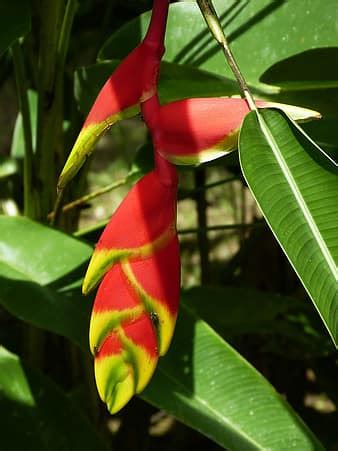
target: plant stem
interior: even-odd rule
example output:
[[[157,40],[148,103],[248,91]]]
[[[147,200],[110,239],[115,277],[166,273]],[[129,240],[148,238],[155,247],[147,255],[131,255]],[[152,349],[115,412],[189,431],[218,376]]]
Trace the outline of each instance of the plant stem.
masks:
[[[244,229],[254,227],[258,227],[264,225],[264,221],[255,221],[257,222],[249,223],[241,223],[229,224],[219,225],[209,226],[204,229],[204,230],[208,232],[213,231],[220,231],[227,230],[240,229]],[[184,229],[178,230],[179,235],[183,235],[194,234],[199,233],[200,229],[188,228],[190,229]]]
[[[228,177],[224,179],[218,180],[219,181],[209,183],[202,186],[197,187],[192,190],[181,190],[179,193],[179,200],[184,200],[182,199],[190,198],[194,196],[198,193],[202,191],[205,191],[211,188],[212,188],[238,180],[239,178],[238,176],[234,176],[232,177]]]
[[[204,229],[205,232],[226,230],[243,229],[263,226],[265,222],[263,220],[259,220],[252,223],[239,223],[208,226]],[[109,223],[110,217],[104,220],[89,227],[81,229],[73,233],[74,237],[80,238],[88,234],[99,230],[105,227]],[[188,228],[186,229],[179,229],[178,232],[179,235],[197,234],[200,230],[200,228]]]
[[[69,41],[73,23],[75,15],[78,5],[78,0],[68,0],[63,20],[61,29],[59,42],[58,47],[58,64],[59,68],[64,68],[67,53],[69,45]],[[63,79],[63,72],[59,71],[58,74],[60,79]]]
[[[38,15],[40,28],[39,39],[40,45],[38,57],[38,111],[36,157],[37,165],[36,170],[37,184],[34,188],[39,201],[39,206],[38,219],[45,222],[48,213],[54,201],[54,189],[56,177],[55,157],[57,153],[56,148],[62,146],[62,121],[63,119],[59,108],[60,102],[59,96],[64,94],[56,91],[58,46],[62,20],[62,16],[64,9],[64,0],[52,0],[48,2],[39,2],[39,6]]]
[[[27,89],[27,81],[23,57],[21,47],[17,40],[12,46],[12,51],[16,82],[18,97],[19,108],[21,112],[24,138],[24,148],[25,152],[24,159],[24,215],[30,217],[34,217],[34,203],[31,194],[32,181],[33,153],[32,136],[30,112]]]
[[[73,23],[78,4],[78,0],[68,0],[63,19],[58,43],[57,50],[58,59],[57,57],[55,90],[58,95],[57,97],[56,114],[62,114],[63,108],[63,102],[64,72],[66,58],[69,45],[69,41]],[[55,201],[53,213],[47,217],[51,218],[50,224],[54,226],[58,220],[61,211],[63,196],[63,191],[58,193]],[[60,146],[57,151],[59,161],[58,162],[61,168],[65,160],[64,146]],[[57,172],[59,172],[59,168],[57,168]]]
[[[220,21],[213,5],[212,0],[196,0],[209,29],[215,39],[220,45],[223,51],[229,65],[238,83],[243,96],[246,100],[249,108],[252,110],[258,111],[250,90],[242,74],[231,50],[222,28]]]
[[[104,187],[92,192],[77,199],[67,204],[62,207],[62,211],[63,213],[71,210],[79,206],[84,204],[93,199],[113,190],[126,184],[127,184],[130,179],[130,175],[126,177],[116,181]],[[51,219],[55,216],[55,207],[53,212],[49,213],[48,218]],[[133,176],[135,176],[139,173],[135,172],[134,171]]]
[[[207,232],[207,203],[206,199],[205,190],[201,190],[196,192],[195,199],[196,203],[198,224],[199,225],[198,232],[198,245],[200,261],[201,275],[201,283],[206,284],[210,282],[209,254],[209,242]],[[201,168],[196,170],[194,174],[195,180],[195,185],[197,191],[199,187],[205,186],[206,172],[205,168]]]

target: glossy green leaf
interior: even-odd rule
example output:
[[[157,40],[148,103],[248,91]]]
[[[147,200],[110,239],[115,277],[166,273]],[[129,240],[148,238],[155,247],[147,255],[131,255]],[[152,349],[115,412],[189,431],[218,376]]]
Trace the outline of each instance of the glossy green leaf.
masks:
[[[338,34],[336,28],[337,6],[336,0],[291,0],[287,1],[275,0],[236,1],[232,0],[213,0],[220,17],[234,54],[245,77],[251,85],[263,87],[258,78],[272,65],[295,54],[314,48],[338,46]],[[180,2],[171,5],[166,38],[166,52],[164,57],[166,61],[195,66],[222,76],[231,74],[224,61],[224,56],[211,37],[196,2]],[[149,12],[127,24],[110,37],[101,50],[99,59],[123,58],[140,41],[146,31],[149,19]]]
[[[162,103],[166,103],[184,98],[203,96],[229,96],[238,93],[236,84],[231,80],[225,78],[210,74],[192,67],[163,62],[161,66],[160,80],[159,85],[159,95]],[[81,112],[86,115],[89,111],[98,93],[105,82],[119,64],[119,60],[99,63],[94,65],[78,69],[75,73],[75,80],[74,84],[75,96],[80,108]]]
[[[284,449],[300,449],[309,450],[320,449],[320,446],[298,417],[274,390],[271,385],[205,323],[196,316],[184,303],[184,299],[172,348],[168,356],[162,359],[159,369],[144,396],[150,402],[168,411],[187,424],[207,435],[229,449]],[[87,351],[88,312],[84,312],[92,301],[79,296],[78,280],[79,272],[84,274],[84,265],[90,252],[89,247],[61,233],[25,219],[0,217],[0,231],[2,238],[0,249],[0,302],[15,315],[40,327],[63,335],[74,341]],[[286,433],[280,434],[281,426]]]
[[[42,328],[69,337],[86,348],[88,340],[88,329],[91,301],[81,295],[81,283],[92,249],[83,243],[54,230],[24,218],[0,216],[0,303],[11,313],[21,319]]]
[[[240,135],[240,161],[245,178],[267,221],[306,289],[336,344],[338,343],[338,301],[337,292],[338,234],[336,233],[338,221],[337,197],[338,189],[338,173],[337,166],[323,154],[317,146],[289,119],[281,112],[274,110],[262,110],[258,116],[253,112],[246,117]]]
[[[25,35],[30,30],[30,13],[28,0],[13,1],[9,0],[1,0],[0,5],[0,56],[4,53],[7,48],[17,39]]]
[[[9,352],[4,348],[0,346],[0,393],[1,449],[5,451],[62,451],[77,450],[90,451],[94,449],[100,451],[107,450],[83,413],[72,404],[64,393],[51,381],[46,377],[25,365],[16,355]]]
[[[167,356],[162,359],[154,378],[142,396],[151,403],[166,410],[188,425],[193,427],[228,449],[235,450],[312,450],[323,449],[302,422],[281,397],[261,375],[204,322],[197,317],[190,309],[182,305],[173,343]]]

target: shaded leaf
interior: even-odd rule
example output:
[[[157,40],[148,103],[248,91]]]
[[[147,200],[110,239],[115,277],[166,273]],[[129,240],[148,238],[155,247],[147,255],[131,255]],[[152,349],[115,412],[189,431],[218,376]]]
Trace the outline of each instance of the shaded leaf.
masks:
[[[25,365],[16,355],[9,352],[4,348],[0,346],[0,408],[1,430],[1,446],[2,450],[20,451],[24,450],[41,451],[67,451],[71,449],[92,450],[107,450],[83,413],[74,406],[63,392],[51,381],[46,377]]]
[[[250,450],[265,449],[276,450],[287,449],[308,450],[323,449],[320,445],[282,398],[261,375],[205,323],[193,314],[189,308],[183,305],[181,311],[173,343],[167,357],[163,359],[153,380],[142,396],[151,403],[166,410],[186,424],[195,428],[228,449],[235,450]]]
[[[86,245],[61,233],[24,218],[0,216],[0,303],[11,313],[21,319],[42,328],[65,336],[86,347],[88,340],[88,329],[91,301],[81,296],[81,284],[86,265],[92,249]]]
[[[30,30],[30,17],[29,2],[26,0],[22,0],[19,2],[8,0],[1,0],[0,5],[0,56],[4,53],[7,48],[17,39],[25,35]]]
[[[262,0],[250,1],[214,0],[214,4],[221,18],[224,29],[243,74],[250,84],[260,86],[259,77],[272,65],[295,54],[314,48],[338,46],[338,35],[336,30],[337,0],[293,0],[286,2],[282,0]],[[167,29],[165,61],[191,65],[222,76],[225,74],[232,79],[231,73],[224,63],[224,56],[210,35],[196,2],[180,2],[171,5]],[[99,53],[99,60],[123,57],[140,41],[146,30],[149,19],[149,13],[145,13],[122,27],[109,38]],[[325,20],[317,20],[325,16]]]

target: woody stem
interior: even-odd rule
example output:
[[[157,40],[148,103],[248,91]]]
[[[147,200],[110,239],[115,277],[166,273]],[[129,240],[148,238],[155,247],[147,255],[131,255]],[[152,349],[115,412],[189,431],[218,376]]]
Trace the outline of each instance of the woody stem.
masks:
[[[219,19],[213,5],[212,0],[196,0],[209,29],[216,41],[218,42],[222,49],[229,65],[235,77],[242,92],[242,95],[246,100],[250,110],[257,110],[252,94],[241,72],[229,45],[224,33]]]

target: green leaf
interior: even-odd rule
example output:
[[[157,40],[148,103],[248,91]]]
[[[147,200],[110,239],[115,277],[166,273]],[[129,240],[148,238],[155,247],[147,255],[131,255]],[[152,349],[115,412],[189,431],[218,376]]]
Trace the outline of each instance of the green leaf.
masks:
[[[308,122],[304,127],[308,134],[320,144],[328,152],[334,157],[338,155],[337,151],[338,147],[338,135],[334,127],[338,120],[337,109],[338,111],[338,47],[333,48],[326,48],[312,49],[290,57],[280,61],[273,65],[265,72],[261,75],[260,82],[275,86],[281,91],[274,97],[278,101],[288,103],[300,104],[321,112],[324,117],[319,121]]]
[[[210,74],[198,69],[187,66],[180,66],[176,64],[168,63],[163,62],[161,66],[161,72],[159,86],[159,94],[161,102],[165,103],[183,98],[203,96],[228,96],[238,93],[236,83],[228,79]],[[75,73],[74,89],[77,102],[82,113],[87,115],[97,95],[105,82],[119,64],[120,60],[107,61],[78,69]]]
[[[172,348],[168,356],[162,359],[158,370],[144,396],[150,402],[170,412],[183,422],[200,431],[229,449],[301,449],[308,450],[321,449],[315,439],[298,417],[274,390],[269,383],[207,325],[183,304]],[[89,349],[87,342],[88,318],[83,312],[90,301],[79,297],[78,284],[78,272],[84,273],[83,263],[87,260],[90,251],[89,247],[61,233],[23,218],[0,217],[0,232],[2,239],[0,250],[0,300],[12,313],[41,327],[63,335],[79,344],[85,350]],[[74,297],[69,294],[73,290]]]
[[[234,451],[266,449],[273,450],[291,449],[300,450],[310,450],[323,449],[306,427],[283,399],[259,373],[205,323],[196,316],[187,306],[182,305],[173,343],[167,356],[162,359],[154,378],[142,396],[145,400],[169,412],[186,424],[196,429],[223,446]]]
[[[295,308],[296,300],[276,294],[260,292],[256,290],[252,289],[238,287],[218,286],[199,286],[182,291],[181,299],[188,308],[223,335],[230,336],[260,331],[264,331],[276,318],[286,314],[290,309]],[[211,302],[204,302],[209,298]],[[220,312],[227,312],[221,316]]]
[[[0,5],[0,57],[15,40],[25,35],[30,30],[30,13],[28,0],[13,1],[9,0],[1,0]]]
[[[0,346],[0,409],[1,431],[1,449],[13,451],[44,451],[93,450],[107,450],[87,419],[83,415],[81,411],[74,406],[60,389],[46,377],[25,365],[16,355],[9,352],[4,348]]]
[[[338,189],[337,166],[323,154],[317,146],[303,133],[299,127],[278,110],[262,110],[258,116],[253,112],[246,117],[240,135],[240,161],[245,178],[267,221],[314,303],[336,345],[338,341],[338,309],[337,286],[338,239],[336,231],[338,220],[337,195]]]
[[[0,155],[0,181],[17,173],[18,171],[18,165],[16,160],[12,158],[6,157],[2,155]]]
[[[11,146],[11,156],[17,158],[24,158],[24,151],[25,147],[24,142],[24,137],[22,119],[22,114],[19,112],[16,119]],[[31,126],[32,130],[33,150],[36,146],[37,117],[37,102],[38,100],[36,91],[28,90],[28,97],[30,116]]]
[[[81,295],[81,283],[88,259],[92,251],[90,247],[68,236],[24,218],[0,216],[0,303],[11,313],[21,319],[44,329],[66,336],[86,348],[88,340],[88,326],[91,307],[91,301]]]
[[[244,76],[251,85],[264,89],[264,85],[260,83],[259,78],[272,65],[295,54],[314,48],[338,46],[338,34],[336,28],[337,4],[336,0],[291,0],[286,2],[273,0],[258,0],[247,2],[235,2],[231,0],[214,0],[215,7],[222,19],[222,23],[234,54]],[[196,2],[181,2],[171,5],[167,29],[165,61],[191,65],[218,75],[232,77],[224,61],[224,56],[210,35]],[[149,13],[145,13],[124,26],[109,38],[99,53],[99,60],[122,58],[138,44],[144,35],[149,21]],[[325,21],[318,19],[325,17]]]
[[[260,78],[261,82],[278,86],[286,90],[308,90],[334,88],[338,88],[338,47],[329,48],[311,49],[301,53],[282,60],[271,66]]]
[[[264,341],[260,347],[260,351],[286,356],[291,360],[301,360],[323,356],[335,352],[331,339],[327,336],[326,331],[312,307],[306,300],[301,300],[272,293],[263,292],[250,288],[219,286],[198,286],[181,291],[181,300],[192,312],[205,321],[212,327],[225,339],[235,343],[244,335],[246,340],[256,340],[260,338]],[[206,303],[206,298],[213,301]]]

